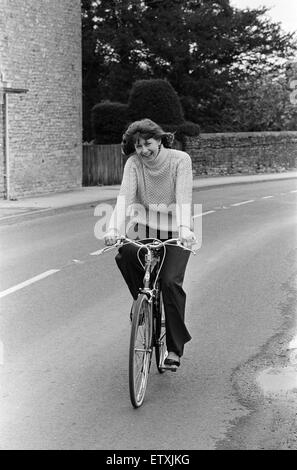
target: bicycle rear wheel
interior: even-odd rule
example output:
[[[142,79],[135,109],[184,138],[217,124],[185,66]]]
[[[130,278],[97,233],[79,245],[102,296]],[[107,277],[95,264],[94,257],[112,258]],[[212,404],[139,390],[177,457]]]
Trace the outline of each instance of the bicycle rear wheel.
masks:
[[[150,367],[153,347],[152,344],[152,331],[153,327],[152,320],[152,306],[148,301],[146,294],[140,294],[136,302],[134,309],[131,329],[129,359],[129,387],[131,403],[136,409],[142,405],[145,395]]]
[[[166,336],[165,311],[164,313],[162,298],[161,294],[158,303],[158,311],[156,312],[155,321],[155,356],[157,368],[160,373],[164,373],[165,371],[164,365],[164,361],[167,355]]]

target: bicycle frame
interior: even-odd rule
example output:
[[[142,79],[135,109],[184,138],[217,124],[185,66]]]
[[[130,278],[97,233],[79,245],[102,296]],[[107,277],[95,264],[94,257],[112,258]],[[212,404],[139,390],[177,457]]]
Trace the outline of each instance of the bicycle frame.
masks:
[[[158,265],[160,258],[159,256],[154,254],[152,249],[151,248],[144,245],[147,249],[147,252],[145,256],[145,271],[143,281],[143,288],[140,289],[140,293],[141,292],[147,295],[148,297],[149,302],[151,303],[155,295],[155,291],[156,285],[159,275],[159,273],[157,273],[155,281],[153,287],[150,286],[151,274],[156,265]]]

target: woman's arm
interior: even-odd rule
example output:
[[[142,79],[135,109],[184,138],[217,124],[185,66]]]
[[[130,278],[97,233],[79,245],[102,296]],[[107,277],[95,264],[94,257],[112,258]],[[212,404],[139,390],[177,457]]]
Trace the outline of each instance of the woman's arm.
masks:
[[[188,154],[183,152],[182,157],[178,163],[176,181],[176,205],[177,227],[187,227],[190,231],[192,224],[192,192],[193,184],[192,163],[191,158]]]
[[[137,175],[136,168],[133,157],[130,157],[127,161],[125,165],[124,170],[122,181],[116,205],[113,212],[109,223],[108,232],[113,232],[119,235],[125,233],[125,225],[127,212],[127,208],[132,204],[135,203],[137,190]]]

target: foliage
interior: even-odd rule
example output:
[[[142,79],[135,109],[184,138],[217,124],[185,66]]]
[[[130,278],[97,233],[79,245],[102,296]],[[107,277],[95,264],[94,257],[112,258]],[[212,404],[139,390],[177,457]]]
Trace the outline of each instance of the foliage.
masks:
[[[285,76],[276,77],[272,74],[266,74],[259,77],[255,77],[239,84],[236,89],[229,93],[225,108],[222,112],[222,121],[216,130],[244,131],[248,132],[265,130],[270,131],[293,130],[297,130],[297,107],[290,103],[290,91]]]
[[[267,19],[264,15],[267,11],[266,7],[241,10],[231,6],[229,0],[125,0],[82,0],[83,33],[83,77],[84,125],[87,130],[91,106],[103,99],[127,102],[132,85],[136,80],[151,79],[167,79],[179,95],[185,97],[183,104],[186,119],[191,119],[200,124],[201,128],[214,130],[222,120],[226,103],[230,101],[230,95],[239,85],[262,74],[264,69],[268,74],[279,70],[279,59],[291,59],[297,48],[293,35],[284,33],[279,25]],[[192,106],[195,110],[195,117],[190,117]]]
[[[179,142],[183,146],[185,142],[185,137],[188,136],[198,136],[200,133],[200,127],[198,124],[188,121],[182,121],[184,122],[178,125],[164,125],[162,126],[165,131],[169,132],[173,132],[175,135],[175,140]]]
[[[123,131],[127,122],[127,105],[120,103],[112,103],[107,101],[99,103],[93,107],[91,115],[92,127],[94,138],[94,144],[116,144],[121,142]]]
[[[197,124],[189,121],[185,121],[185,122],[179,125],[176,130],[176,134],[175,135],[177,140],[183,141],[185,136],[198,136],[200,133],[200,126]]]
[[[191,136],[199,135],[200,129],[199,125],[184,120],[180,101],[176,93],[170,84],[166,80],[142,80],[135,83],[132,88],[128,105],[108,101],[102,102],[94,106],[92,110],[92,127],[95,144],[105,144],[120,143],[124,128],[132,121],[148,118],[153,120],[162,126],[165,131],[174,132],[177,140],[182,143],[186,135]]]
[[[105,73],[105,68],[104,61],[100,54],[97,53],[97,33],[95,29],[95,23],[93,1],[91,0],[82,0],[82,71],[83,93],[83,134],[84,140],[90,140],[92,135],[91,120],[91,110],[95,104],[99,102],[102,98],[99,85],[100,79]]]
[[[175,125],[181,124],[184,121],[182,107],[178,96],[170,83],[165,80],[157,79],[153,80],[139,80],[134,83],[130,93],[128,104],[129,110],[129,119],[132,121],[144,118],[148,118],[160,124]]]

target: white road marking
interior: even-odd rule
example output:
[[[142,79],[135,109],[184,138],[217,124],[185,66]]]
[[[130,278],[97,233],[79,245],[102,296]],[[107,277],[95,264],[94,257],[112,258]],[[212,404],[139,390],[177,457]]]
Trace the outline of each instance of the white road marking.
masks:
[[[256,200],[247,200],[249,201],[238,202],[240,203],[231,204],[231,206],[236,207],[236,206],[240,206],[246,204],[254,202]]]
[[[290,193],[296,193],[297,191],[297,190],[294,190],[290,191]]]
[[[0,293],[0,298],[2,298],[13,293],[30,285],[43,279],[60,271],[60,269],[52,269],[25,281],[12,287],[1,292]]]
[[[266,196],[262,197],[262,199],[265,199],[274,198],[274,196]]]
[[[195,218],[203,216],[209,214],[217,212],[214,210],[210,210],[212,211],[209,211],[199,214],[193,216],[193,218]]]

